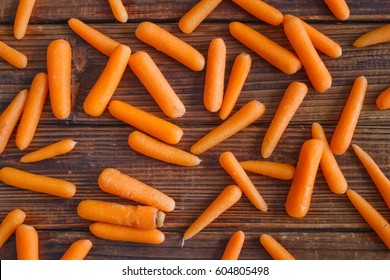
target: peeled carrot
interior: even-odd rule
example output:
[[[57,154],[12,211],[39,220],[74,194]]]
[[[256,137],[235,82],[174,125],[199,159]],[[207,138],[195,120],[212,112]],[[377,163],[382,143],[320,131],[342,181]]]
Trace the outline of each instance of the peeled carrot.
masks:
[[[118,45],[110,56],[105,68],[97,81],[87,96],[83,104],[84,111],[88,114],[92,116],[100,116],[104,111],[114,93],[117,88],[125,70],[127,64],[130,57],[131,52],[130,48],[124,45]]]
[[[19,40],[23,38],[25,35],[31,15],[35,4],[36,0],[20,0],[18,6],[17,11],[15,16],[14,27],[14,34],[15,38]]]
[[[35,151],[25,155],[20,159],[20,162],[26,163],[30,163],[40,161],[70,152],[75,146],[78,143],[72,140],[68,139],[67,140],[63,140],[52,144]]]
[[[23,211],[19,209],[15,209],[7,214],[1,223],[0,228],[0,249],[3,245],[8,239],[24,221],[26,216],[26,215]]]
[[[255,52],[264,59],[285,73],[289,75],[296,73],[302,66],[301,62],[293,53],[274,42],[263,35],[244,24],[239,22],[233,22],[229,24],[230,34],[243,44]]]
[[[16,246],[17,256],[18,260],[39,260],[39,238],[37,232],[33,226],[23,224],[18,226],[16,230]]]
[[[238,111],[228,119],[220,125],[212,130],[191,146],[191,153],[197,155],[202,153],[217,145],[230,137],[239,131],[243,129],[255,121],[262,116],[265,110],[265,106],[260,102],[256,100],[252,100],[246,104]]]
[[[260,242],[274,260],[295,260],[295,258],[277,241],[270,235],[264,234],[263,233],[260,237]]]
[[[201,160],[196,156],[192,154],[169,145],[159,141],[139,131],[135,131],[129,134],[128,142],[129,146],[134,150],[142,154],[155,159],[166,162],[182,166],[196,166],[200,164]]]
[[[118,21],[122,23],[126,23],[128,19],[128,15],[126,9],[121,0],[108,0],[110,6],[114,16]]]
[[[264,2],[260,0],[234,0],[232,1],[245,10],[249,13],[261,20],[269,24],[274,25],[278,25],[282,23],[283,19],[283,15],[279,10]]]
[[[253,160],[246,161],[240,162],[241,167],[246,171],[255,173],[266,176],[283,180],[291,180],[293,177],[295,172],[295,168],[293,165],[282,163],[265,161]]]
[[[376,104],[378,108],[378,109],[382,110],[389,109],[390,107],[390,87],[380,93],[376,100]]]
[[[335,16],[337,18],[341,20],[345,20],[349,18],[350,14],[350,11],[348,6],[345,0],[324,0],[324,1],[331,11]]]
[[[230,75],[226,90],[220,110],[219,115],[222,120],[226,119],[232,111],[237,101],[246,80],[248,76],[251,66],[252,60],[250,55],[245,53],[240,53],[236,58],[233,65]]]
[[[221,260],[238,260],[245,238],[245,235],[243,231],[236,231],[231,237],[226,247],[222,257]]]
[[[335,130],[332,137],[330,144],[331,149],[334,154],[339,155],[343,154],[348,148],[350,144],[359,118],[367,88],[367,79],[363,76],[356,78],[353,86],[345,105]]]
[[[322,140],[312,139],[306,141],[302,146],[299,156],[295,173],[287,198],[286,204],[285,204],[287,212],[291,217],[301,218],[305,216],[309,209],[316,176],[318,168],[323,152],[323,144]]]
[[[360,48],[360,47],[364,47],[373,45],[381,43],[389,42],[390,40],[390,23],[379,28],[373,30],[364,34],[357,39],[353,44],[353,46]]]
[[[269,127],[266,132],[262,142],[261,153],[264,158],[269,158],[276,147],[283,134],[289,123],[298,109],[308,91],[307,87],[304,83],[296,82],[292,82],[288,87],[285,92],[283,98],[282,98]]]
[[[48,194],[65,198],[69,198],[73,197],[76,191],[76,186],[72,183],[61,179],[57,179],[41,175],[37,175],[9,167],[3,167],[0,171],[0,180],[5,184],[24,189]]]
[[[87,239],[82,239],[84,240],[79,240],[73,243],[67,250],[61,258],[61,260],[83,260],[89,252],[93,245],[91,241]]]
[[[142,41],[152,46],[158,50],[166,54],[191,69],[195,71],[199,71],[203,70],[205,64],[205,60],[202,54],[195,49],[191,46],[159,26],[150,22],[142,22],[137,28],[135,32],[137,38]]]
[[[27,66],[28,60],[26,56],[22,53],[18,51],[4,43],[5,42],[0,41],[0,57],[1,57],[9,63],[14,66],[20,69],[24,68]]]
[[[101,173],[98,179],[98,183],[100,188],[104,191],[108,193],[112,194],[157,208],[165,212],[169,212],[175,210],[175,201],[171,198],[165,194],[150,186],[127,175],[122,173],[118,170],[111,168],[105,168]]]
[[[177,118],[183,116],[186,111],[185,106],[176,94],[165,78],[158,67],[147,53],[142,51],[138,51],[130,57],[129,61],[129,65],[132,70],[145,87],[156,102],[165,115],[172,118]]]
[[[256,208],[265,213],[269,208],[261,195],[237,160],[233,153],[229,152],[225,152],[220,155],[219,160],[220,164],[231,177],[235,181],[242,191],[252,203]]]

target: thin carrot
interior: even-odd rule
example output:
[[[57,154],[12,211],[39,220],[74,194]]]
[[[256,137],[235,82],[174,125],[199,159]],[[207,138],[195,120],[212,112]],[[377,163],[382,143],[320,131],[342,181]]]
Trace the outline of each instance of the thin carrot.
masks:
[[[295,260],[295,258],[277,241],[270,235],[264,234],[263,233],[260,237],[260,242],[266,250],[271,256],[274,260]]]
[[[138,51],[130,57],[129,61],[129,65],[132,70],[148,91],[165,115],[172,118],[177,118],[183,116],[186,111],[185,106],[176,94],[158,67],[152,59],[147,53],[142,51]]]
[[[304,142],[300,152],[294,177],[287,198],[286,204],[285,204],[287,212],[291,217],[301,218],[305,216],[309,209],[316,176],[318,168],[323,152],[323,144],[322,140],[312,139]]]
[[[61,260],[83,260],[89,252],[93,245],[91,241],[87,239],[82,239],[84,240],[79,240],[73,243],[67,250],[61,258]]]
[[[238,258],[242,249],[244,241],[245,241],[245,235],[243,231],[238,231],[233,234],[229,240],[228,244],[227,244],[222,257],[221,260],[238,260]]]
[[[363,76],[356,78],[356,79],[346,102],[344,108],[337,125],[332,137],[330,144],[331,149],[334,154],[339,155],[343,154],[348,148],[350,144],[359,118],[367,88],[367,79]]]
[[[87,96],[83,104],[84,111],[88,114],[92,116],[100,116],[104,111],[114,93],[117,88],[126,68],[131,52],[130,48],[124,45],[118,45],[115,49],[111,55],[107,63],[105,68],[95,84]]]
[[[166,162],[182,166],[198,166],[201,161],[198,157],[192,154],[167,144],[159,141],[139,131],[135,131],[129,134],[128,142],[129,146],[134,150],[142,154],[155,159]]]
[[[34,227],[26,224],[21,224],[23,225],[18,226],[16,230],[16,246],[17,256],[18,260],[39,260],[39,239],[38,234]]]
[[[293,53],[274,42],[263,35],[244,24],[239,22],[233,22],[229,24],[230,34],[243,44],[252,50],[264,59],[285,73],[289,75],[296,73],[302,66],[300,61]]]
[[[350,15],[350,11],[348,6],[345,0],[324,0],[324,1],[336,18],[341,19],[339,20],[344,20],[348,19]]]
[[[205,64],[205,60],[202,54],[185,42],[157,25],[150,22],[142,22],[137,28],[135,32],[137,38],[142,41],[152,46],[158,50],[166,54],[191,69],[195,71],[199,71],[203,70]]]
[[[52,144],[35,151],[25,155],[20,159],[20,162],[26,163],[30,163],[40,161],[47,159],[70,152],[75,146],[78,143],[70,139],[66,139]]]
[[[15,17],[14,26],[14,34],[15,38],[19,40],[23,38],[25,35],[31,15],[35,4],[36,0],[20,0],[18,6]]]
[[[8,239],[24,221],[26,216],[26,215],[23,211],[19,209],[15,209],[7,214],[1,223],[0,228],[0,249],[3,245]]]
[[[359,37],[353,44],[353,46],[360,48],[377,44],[389,42],[390,40],[390,23],[379,28],[377,28],[366,33]]]
[[[3,167],[0,171],[0,180],[5,184],[24,189],[48,194],[65,198],[69,198],[73,197],[76,191],[76,187],[73,183],[60,179],[53,178],[41,175],[38,175],[13,168],[9,167]]]
[[[191,146],[191,153],[197,155],[202,153],[208,150],[222,142],[255,121],[262,116],[265,110],[265,106],[260,102],[256,100],[250,101],[242,107],[233,115],[228,119],[208,133]]]
[[[240,53],[236,58],[233,65],[230,75],[225,94],[223,98],[223,101],[220,109],[219,116],[222,120],[226,119],[232,111],[237,101],[246,80],[248,76],[251,66],[252,60],[250,55],[245,53]]]
[[[1,57],[9,63],[14,66],[20,69],[24,68],[27,66],[28,60],[26,56],[22,53],[4,43],[5,42],[0,41],[0,57]]]
[[[377,108],[381,110],[389,109],[390,107],[390,87],[388,88],[380,93],[381,94],[377,97],[376,102]]]
[[[263,212],[265,212],[269,209],[265,201],[248,176],[245,171],[237,160],[233,153],[229,152],[225,152],[220,155],[219,160],[220,164],[224,169],[231,177],[235,181],[242,191],[252,203],[256,208]]]
[[[289,123],[298,109],[308,91],[306,84],[298,82],[292,82],[288,87],[285,92],[283,97],[281,100],[269,127],[266,132],[262,142],[261,153],[264,158],[269,158],[276,147]]]
[[[278,25],[282,23],[283,19],[283,15],[279,10],[268,4],[260,0],[234,0],[232,1],[245,10],[249,13],[261,20],[269,24],[274,25]]]
[[[290,180],[293,178],[295,171],[295,167],[292,165],[283,163],[266,161],[253,160],[246,161],[240,162],[240,164],[244,170],[266,176],[283,180]]]
[[[110,6],[114,16],[116,20],[117,20],[122,23],[126,23],[128,19],[128,15],[126,9],[121,0],[108,0]]]
[[[175,201],[171,198],[165,194],[150,186],[127,175],[122,173],[118,170],[111,168],[105,168],[101,173],[98,179],[98,183],[100,188],[104,191],[108,193],[112,194],[157,208],[165,212],[169,212],[175,210]]]

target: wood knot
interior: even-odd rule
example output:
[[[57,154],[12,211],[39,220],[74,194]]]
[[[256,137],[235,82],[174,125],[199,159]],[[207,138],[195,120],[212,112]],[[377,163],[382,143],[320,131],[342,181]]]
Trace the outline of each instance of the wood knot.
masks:
[[[87,57],[85,49],[82,47],[75,47],[73,53],[73,59],[74,65],[77,71],[79,72],[83,72],[87,64]]]

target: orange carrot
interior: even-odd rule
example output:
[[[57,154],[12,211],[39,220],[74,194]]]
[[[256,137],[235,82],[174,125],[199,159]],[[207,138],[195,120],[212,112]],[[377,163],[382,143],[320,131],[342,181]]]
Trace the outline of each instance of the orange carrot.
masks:
[[[339,155],[343,154],[348,148],[350,144],[353,137],[354,131],[358,121],[362,107],[367,88],[367,79],[363,76],[356,78],[353,86],[345,105],[335,130],[332,137],[330,144],[331,149],[334,154]]]
[[[18,6],[15,17],[14,26],[14,34],[15,38],[19,40],[23,38],[25,35],[30,18],[35,4],[36,0],[20,0]]]
[[[222,257],[221,260],[238,260],[245,238],[245,235],[243,231],[236,231],[231,237],[226,247]]]
[[[266,250],[271,256],[274,260],[295,260],[295,258],[278,242],[270,235],[264,234],[263,233],[260,237],[260,242]]]
[[[158,50],[166,54],[191,69],[195,71],[199,71],[203,70],[205,64],[205,60],[202,54],[195,49],[191,46],[180,39],[176,37],[164,29],[150,22],[142,22],[137,28],[135,32],[137,38],[142,41],[152,46]]]
[[[8,239],[24,221],[26,216],[26,215],[23,211],[19,209],[15,209],[7,214],[1,223],[0,228],[0,249],[3,245]]]
[[[142,51],[138,51],[130,57],[129,61],[129,65],[132,70],[145,87],[156,102],[165,115],[172,118],[177,118],[183,116],[186,110],[184,105],[167,81],[162,73],[158,67],[147,53]]]
[[[114,93],[117,88],[126,68],[131,52],[130,48],[124,45],[120,45],[115,48],[108,61],[105,68],[97,81],[87,96],[85,100],[83,105],[84,111],[88,114],[92,116],[100,116],[104,111]]]
[[[348,184],[334,156],[327,141],[326,136],[322,127],[319,123],[312,123],[312,137],[322,141],[324,145],[324,150],[321,158],[320,165],[321,169],[329,187],[332,192],[337,194],[341,194],[345,193],[348,187]]]
[[[264,105],[260,102],[256,100],[252,100],[246,104],[238,111],[228,119],[220,125],[212,130],[191,146],[191,152],[196,155],[200,154],[219,144],[247,126],[255,121],[262,116],[265,110]]]
[[[48,81],[46,73],[38,73],[33,80],[26,100],[22,116],[17,130],[16,139],[16,144],[19,149],[23,150],[28,147],[32,140],[35,134],[46,98],[48,90]]]
[[[302,66],[300,61],[293,53],[274,42],[263,35],[244,24],[239,22],[233,22],[229,24],[230,34],[243,44],[255,52],[264,59],[285,73],[289,75],[296,73]]]
[[[60,155],[64,154],[70,151],[74,148],[77,143],[78,142],[72,141],[74,140],[66,139],[68,140],[63,140],[52,144],[35,151],[25,155],[20,159],[20,162],[26,163],[30,163],[40,161]]]
[[[282,23],[283,19],[283,15],[279,10],[264,2],[260,0],[234,0],[232,1],[245,10],[249,13],[261,20],[269,24],[274,25],[278,25]]]
[[[48,194],[65,198],[69,198],[73,197],[76,191],[76,186],[69,182],[61,179],[57,179],[41,175],[37,175],[9,167],[3,167],[0,171],[0,180],[5,184],[24,189]]]
[[[17,256],[18,260],[39,260],[39,238],[37,232],[33,226],[23,224],[18,226],[16,230],[16,246]]]
[[[196,156],[187,152],[159,141],[139,131],[135,131],[129,134],[128,142],[129,146],[134,150],[142,154],[155,159],[166,162],[182,166],[197,166],[200,164],[201,160]]]
[[[126,23],[128,19],[128,15],[126,9],[121,0],[108,0],[110,6],[114,16],[116,20],[117,20],[122,23]]]
[[[26,67],[28,62],[28,60],[26,56],[22,53],[18,51],[4,43],[5,42],[0,41],[0,57],[1,57],[9,63],[17,68],[21,69]]]
[[[291,180],[293,177],[295,172],[295,168],[293,165],[282,163],[265,161],[253,160],[246,161],[240,162],[240,164],[244,170],[266,176],[283,180]]]
[[[364,47],[382,43],[389,42],[390,40],[390,23],[379,28],[377,28],[360,36],[353,44],[353,46],[360,48],[360,47]]]
[[[91,241],[87,239],[82,239],[84,240],[79,240],[73,243],[67,250],[61,258],[61,260],[83,260],[89,252],[93,245]]]
[[[345,0],[324,0],[324,1],[336,18],[341,19],[339,20],[344,20],[348,19],[350,15],[350,11],[348,6]]]
[[[219,115],[222,120],[226,119],[232,111],[237,101],[246,80],[248,76],[251,66],[252,60],[250,55],[245,53],[240,53],[236,58],[233,65],[226,90],[220,110]]]
[[[390,87],[380,93],[376,100],[376,104],[378,108],[378,109],[382,110],[389,109],[390,107]]]
[[[248,198],[256,208],[265,213],[269,208],[261,195],[237,160],[233,153],[229,152],[225,152],[220,155],[219,160],[220,164],[231,177],[235,181],[242,191]]]
[[[270,125],[266,132],[262,142],[261,153],[264,158],[269,158],[276,147],[284,132],[292,118],[302,102],[308,91],[307,87],[304,83],[296,82],[292,82],[287,88]]]
[[[348,189],[346,193],[349,199],[364,219],[369,225],[373,229],[386,245],[390,250],[390,226],[387,220],[368,202],[361,196],[356,192],[350,189]]]
[[[174,210],[175,206],[175,201],[171,198],[165,194],[152,187],[125,174],[124,174],[117,170],[112,168],[105,168],[101,173],[98,179],[98,183],[100,188],[104,191],[108,193],[112,194],[157,208],[165,212],[169,212]]]
[[[299,156],[295,173],[287,198],[285,206],[288,214],[293,217],[300,218],[304,217],[307,213],[309,209],[316,176],[318,168],[323,152],[323,144],[322,140],[312,139],[306,141],[302,146]]]

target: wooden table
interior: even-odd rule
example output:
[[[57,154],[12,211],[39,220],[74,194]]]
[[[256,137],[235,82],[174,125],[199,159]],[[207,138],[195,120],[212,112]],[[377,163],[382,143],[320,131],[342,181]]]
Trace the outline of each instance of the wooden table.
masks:
[[[259,243],[259,234],[270,233],[285,246],[297,259],[390,259],[390,252],[352,206],[346,196],[331,193],[320,170],[317,177],[311,207],[307,216],[299,220],[287,216],[284,205],[291,183],[254,174],[248,174],[269,204],[269,211],[261,214],[245,197],[181,248],[181,238],[185,230],[221,191],[226,185],[234,183],[217,161],[223,151],[232,151],[239,160],[261,159],[259,151],[263,136],[288,85],[293,81],[302,81],[310,85],[308,94],[283,136],[270,160],[295,164],[303,142],[311,137],[310,127],[313,122],[321,123],[330,139],[354,80],[359,75],[365,75],[370,83],[353,142],[364,148],[376,161],[386,174],[390,173],[388,138],[390,134],[389,111],[378,111],[375,105],[377,95],[390,85],[390,44],[385,44],[359,49],[352,47],[353,41],[363,33],[387,23],[390,19],[390,1],[350,0],[351,18],[344,22],[336,20],[321,0],[307,1],[296,0],[282,1],[271,0],[265,1],[284,12],[298,15],[341,44],[344,55],[338,59],[332,59],[320,54],[333,77],[333,87],[325,93],[319,94],[311,86],[303,69],[290,77],[284,74],[230,36],[227,23],[234,21],[244,22],[283,46],[291,49],[281,26],[273,27],[257,20],[228,0],[223,1],[201,25],[189,36],[180,32],[177,23],[181,16],[197,2],[193,0],[175,1],[136,1],[124,0],[130,18],[127,24],[115,22],[107,1],[89,0],[78,1],[60,0],[50,1],[38,0],[29,25],[26,37],[18,42],[13,36],[13,20],[18,0],[2,0],[0,6],[0,39],[27,55],[29,61],[27,69],[19,70],[0,60],[0,111],[4,109],[18,91],[29,87],[35,74],[46,69],[46,49],[51,40],[63,38],[69,41],[73,49],[72,81],[74,106],[71,116],[66,121],[59,121],[53,115],[47,99],[35,138],[26,151],[20,151],[15,145],[15,131],[1,157],[1,167],[10,166],[31,172],[69,180],[77,185],[77,194],[71,199],[63,199],[19,189],[0,183],[0,219],[13,209],[20,208],[27,213],[26,223],[35,226],[40,236],[40,259],[59,259],[69,245],[79,239],[90,238],[94,245],[86,259],[219,259],[231,234],[242,229],[247,235],[240,259],[270,259],[269,255]],[[155,22],[192,45],[205,55],[211,38],[222,37],[228,48],[226,77],[227,81],[235,56],[243,51],[249,53],[253,60],[251,71],[234,111],[253,98],[259,100],[267,107],[264,116],[244,130],[200,156],[203,160],[200,166],[191,168],[180,167],[150,159],[131,150],[126,140],[133,128],[115,119],[107,111],[98,119],[83,113],[82,103],[107,62],[107,58],[76,35],[67,25],[67,20],[72,17],[78,18],[118,41],[131,47],[133,52],[144,50],[152,56],[187,108],[187,112],[182,118],[170,120],[184,129],[184,137],[177,147],[187,150],[197,139],[222,122],[217,115],[206,111],[202,102],[204,72],[194,72],[138,40],[133,33],[139,23],[146,20]],[[105,167],[113,167],[161,190],[175,199],[177,208],[167,215],[163,230],[167,241],[157,246],[109,241],[93,237],[88,228],[91,223],[78,217],[76,210],[78,203],[85,199],[97,199],[121,203],[132,203],[102,192],[97,185],[97,177]],[[351,149],[337,159],[351,188],[362,194],[389,221],[390,212],[370,178]],[[113,98],[125,101],[166,119],[147,91],[128,67]],[[72,138],[79,143],[72,153],[34,164],[21,164],[18,159],[24,154],[64,138]],[[13,235],[0,251],[0,259],[16,259],[15,238]]]

